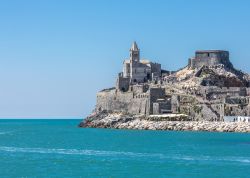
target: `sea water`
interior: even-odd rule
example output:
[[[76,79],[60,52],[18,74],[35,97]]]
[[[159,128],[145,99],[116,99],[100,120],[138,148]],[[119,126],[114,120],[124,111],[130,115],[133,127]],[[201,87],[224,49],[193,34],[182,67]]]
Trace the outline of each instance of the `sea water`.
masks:
[[[186,132],[158,131],[116,130],[108,129],[85,129],[76,127],[81,120],[0,120],[0,177],[68,177],[122,177],[126,178],[131,177],[168,177],[193,178],[197,177],[206,178],[210,177],[227,178],[245,178],[250,177],[250,134],[230,133]]]

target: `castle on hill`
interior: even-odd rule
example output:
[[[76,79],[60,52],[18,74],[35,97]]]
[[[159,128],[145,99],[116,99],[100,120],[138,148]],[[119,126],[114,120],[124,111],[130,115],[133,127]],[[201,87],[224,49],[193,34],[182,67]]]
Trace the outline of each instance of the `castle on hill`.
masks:
[[[188,65],[179,71],[172,72],[162,69],[160,64],[152,62],[148,60],[141,59],[140,54],[140,50],[136,42],[133,43],[129,51],[129,59],[124,60],[122,72],[118,74],[116,88],[106,89],[97,94],[96,112],[104,111],[119,112],[135,115],[143,115],[147,116],[151,115],[178,114],[186,114],[190,120],[200,120],[205,117],[208,120],[224,120],[225,116],[246,116],[250,115],[249,92],[250,94],[249,83],[249,75],[235,69],[230,61],[228,51],[220,50],[200,50],[195,52],[195,56],[188,59]]]

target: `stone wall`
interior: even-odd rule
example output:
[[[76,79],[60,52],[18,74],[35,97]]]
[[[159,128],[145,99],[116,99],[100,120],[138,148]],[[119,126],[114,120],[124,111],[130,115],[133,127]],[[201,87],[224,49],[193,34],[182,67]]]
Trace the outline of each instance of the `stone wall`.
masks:
[[[167,110],[171,111],[171,100],[166,98],[165,92],[165,88],[147,88],[150,86],[146,85],[134,85],[133,87],[132,85],[130,90],[126,92],[123,92],[117,89],[113,89],[107,90],[102,91],[97,94],[97,97],[96,112],[104,110],[116,112],[123,112],[131,114],[139,114],[148,115],[153,114],[153,103],[159,103],[159,112],[166,112]]]
[[[123,64],[123,77],[130,77],[130,72],[131,74],[130,67],[130,63],[125,60]]]
[[[138,97],[139,96],[134,95],[134,93],[130,91],[128,92],[120,92],[119,90],[113,89],[114,90],[99,92],[97,95],[97,99],[96,110],[98,111],[105,110],[115,112],[122,112],[132,114],[148,114],[148,106],[149,108],[148,102],[149,98],[147,94],[142,95]]]
[[[172,107],[172,112],[175,113],[179,113],[180,111],[180,96],[178,95],[172,95],[171,103]]]
[[[150,63],[151,67],[152,79],[155,80],[160,78],[161,76],[161,64],[155,63]]]
[[[223,88],[217,87],[207,86],[205,87],[200,87],[200,91],[203,95],[205,97],[209,100],[214,100],[226,98],[228,96],[234,97],[245,96],[247,95],[247,91],[245,87],[221,87]]]
[[[96,110],[98,111],[105,110],[110,111],[127,112],[128,108],[128,104],[133,97],[133,93],[129,92],[123,93],[115,89],[113,89],[111,90],[103,91],[98,93],[97,95],[97,99]]]
[[[248,113],[249,109],[248,106],[240,105],[236,105],[226,104],[225,107],[225,116],[246,116],[250,113]]]
[[[232,65],[229,59],[229,52],[227,51],[216,51],[210,50],[212,51],[207,50],[209,51],[196,51],[195,57],[190,59],[189,60],[189,67],[194,68],[199,68],[203,66],[212,66],[222,64],[226,66],[227,67],[231,67]]]
[[[153,114],[156,115],[170,113],[172,112],[171,103],[171,101],[163,101],[165,102],[161,102],[153,103]]]
[[[249,97],[228,97],[226,98],[225,99],[225,103],[230,104],[245,105],[249,104]]]
[[[131,76],[130,74],[131,78],[131,83],[133,84],[140,83],[144,83],[151,79],[151,68],[145,64],[143,64],[139,62],[132,62],[131,65]]]
[[[116,83],[117,86],[115,87],[121,91],[125,92],[129,90],[130,80],[130,78],[126,77],[121,77],[123,76],[119,75],[117,81],[117,85]]]
[[[150,107],[149,114],[153,114],[153,103],[156,103],[158,99],[164,99],[164,101],[166,96],[165,92],[165,88],[150,88],[149,91],[149,103]]]

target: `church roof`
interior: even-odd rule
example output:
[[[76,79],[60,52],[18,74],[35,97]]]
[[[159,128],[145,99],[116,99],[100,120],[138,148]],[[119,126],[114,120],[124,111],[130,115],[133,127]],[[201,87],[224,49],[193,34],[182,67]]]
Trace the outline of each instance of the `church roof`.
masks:
[[[139,51],[139,49],[137,43],[134,41],[130,49],[132,51]]]
[[[142,63],[145,64],[149,64],[152,63],[148,60],[144,59],[139,61]]]

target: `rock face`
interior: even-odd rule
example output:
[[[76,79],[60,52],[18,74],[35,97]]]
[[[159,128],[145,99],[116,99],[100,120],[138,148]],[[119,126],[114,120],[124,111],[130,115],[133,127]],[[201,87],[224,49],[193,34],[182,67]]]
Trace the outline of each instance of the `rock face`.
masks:
[[[136,116],[126,115],[119,113],[113,113],[103,112],[91,116],[82,121],[79,125],[79,127],[88,128],[101,128],[122,129],[145,130],[160,130],[183,131],[198,131],[221,132],[239,132],[250,133],[250,124],[241,122],[220,122],[198,121],[177,121],[151,120],[145,118],[141,116]]]
[[[208,86],[227,87],[248,87],[248,80],[249,82],[248,76],[249,78],[248,74],[246,74],[233,68],[234,67],[228,68],[223,65],[219,65],[215,66],[204,66],[200,68],[199,69],[195,74],[195,77],[202,79],[200,80],[201,82],[196,84],[203,86]]]

